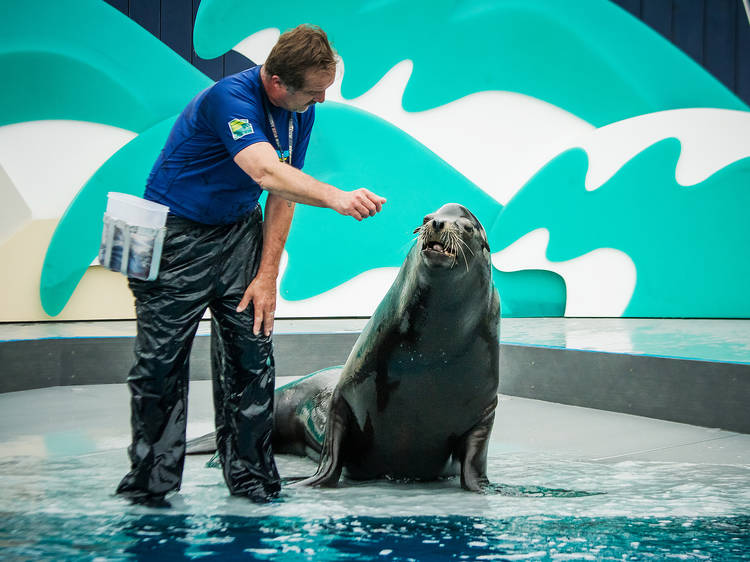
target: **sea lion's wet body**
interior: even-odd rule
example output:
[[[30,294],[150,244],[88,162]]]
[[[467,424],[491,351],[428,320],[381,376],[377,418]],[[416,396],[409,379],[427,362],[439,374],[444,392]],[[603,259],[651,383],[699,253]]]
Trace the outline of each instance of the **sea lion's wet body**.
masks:
[[[499,335],[499,298],[492,284],[489,252],[485,232],[475,217],[461,205],[449,204],[425,218],[418,241],[409,253],[395,281],[360,336],[340,374],[329,370],[278,391],[273,448],[277,452],[304,452],[314,457],[322,441],[318,473],[302,483],[313,485],[336,485],[342,470],[351,479],[371,479],[384,477],[428,480],[459,471],[465,489],[480,490],[486,483],[486,450],[497,403]]]

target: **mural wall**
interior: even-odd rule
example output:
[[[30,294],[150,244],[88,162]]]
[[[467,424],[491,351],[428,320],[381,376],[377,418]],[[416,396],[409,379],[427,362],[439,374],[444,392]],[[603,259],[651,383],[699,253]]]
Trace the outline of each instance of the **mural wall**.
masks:
[[[750,317],[750,296],[742,288],[750,272],[750,229],[743,217],[750,206],[750,110],[736,96],[682,52],[625,11],[606,0],[464,3],[433,1],[429,11],[405,1],[314,4],[290,0],[283,12],[243,0],[202,0],[195,20],[194,49],[207,60],[232,51],[261,63],[281,31],[308,20],[324,27],[342,58],[336,82],[318,112],[305,170],[341,188],[367,187],[389,199],[385,212],[361,224],[328,210],[299,206],[285,255],[277,312],[279,316],[368,316],[391,283],[423,215],[452,200],[470,207],[487,228],[504,316],[615,316]],[[0,94],[0,196],[2,200],[0,321],[133,317],[132,301],[123,277],[91,264],[97,253],[107,190],[141,194],[146,177],[178,111],[211,80],[114,8],[96,0],[77,1],[75,15],[51,1],[37,0],[15,5],[0,23],[0,66],[19,79]],[[25,31],[40,24],[50,33],[37,35]]]

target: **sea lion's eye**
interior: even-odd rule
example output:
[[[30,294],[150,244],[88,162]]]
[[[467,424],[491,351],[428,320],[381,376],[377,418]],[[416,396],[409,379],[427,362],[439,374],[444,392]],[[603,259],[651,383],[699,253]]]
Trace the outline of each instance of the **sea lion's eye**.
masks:
[[[464,228],[467,233],[472,233],[474,229],[472,226],[467,224],[468,225],[464,225]]]
[[[423,221],[423,225],[430,221],[432,217],[432,215],[428,215],[424,217]]]

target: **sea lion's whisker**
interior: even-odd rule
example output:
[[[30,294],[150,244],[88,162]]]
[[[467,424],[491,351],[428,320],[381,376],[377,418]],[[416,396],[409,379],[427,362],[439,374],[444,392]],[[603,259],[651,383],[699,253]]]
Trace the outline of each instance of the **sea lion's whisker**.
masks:
[[[458,243],[459,241],[459,236],[455,227],[453,226],[446,231],[447,236],[447,248],[450,252],[453,258],[453,262],[451,266],[452,268],[457,261],[457,252],[462,251]]]
[[[463,245],[471,254],[473,256],[475,255],[473,251],[467,243],[466,245],[466,242],[459,237],[458,236],[457,240],[459,244]],[[466,258],[466,256],[464,253],[464,257]]]
[[[463,257],[465,265],[467,272],[469,271],[468,262],[466,255],[462,246],[466,246],[469,251],[472,251],[468,247],[463,240],[460,239],[460,237],[457,237],[457,241],[458,243],[456,247],[457,247],[458,251],[460,251]]]

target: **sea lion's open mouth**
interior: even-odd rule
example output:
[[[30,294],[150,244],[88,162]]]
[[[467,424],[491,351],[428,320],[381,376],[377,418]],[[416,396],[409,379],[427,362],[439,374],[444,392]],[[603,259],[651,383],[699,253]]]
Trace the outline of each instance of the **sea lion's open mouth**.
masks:
[[[413,231],[418,234],[418,241],[422,256],[432,265],[453,267],[457,262],[457,252],[464,252],[460,245],[465,245],[456,226],[452,223],[443,221],[437,221],[427,216],[422,225]]]
[[[450,257],[455,258],[455,251],[452,250],[452,248],[444,246],[443,242],[438,240],[433,240],[427,241],[423,244],[423,253],[428,251],[444,255]]]

